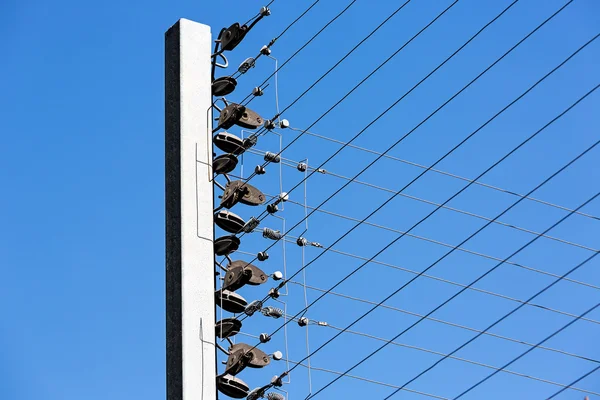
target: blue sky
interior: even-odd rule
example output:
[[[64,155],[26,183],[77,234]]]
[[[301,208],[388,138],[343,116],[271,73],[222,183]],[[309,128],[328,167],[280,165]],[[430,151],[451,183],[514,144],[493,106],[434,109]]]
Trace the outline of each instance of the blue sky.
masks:
[[[0,65],[0,109],[3,127],[2,261],[0,349],[0,397],[8,399],[160,399],[165,398],[163,34],[181,16],[210,25],[214,33],[236,21],[245,22],[264,4],[257,2],[130,2],[7,1],[0,4],[3,61]],[[592,0],[577,0],[388,154],[428,166],[599,32],[600,5]],[[511,2],[462,0],[310,131],[346,142]],[[356,145],[383,152],[566,2],[557,0],[521,0],[453,59],[357,139]],[[595,41],[435,168],[472,179],[600,82],[600,43]],[[480,181],[518,193],[526,193],[598,140],[600,93],[593,93]],[[450,4],[450,0],[430,1],[414,0],[284,115],[294,128],[306,128],[361,79]],[[279,102],[284,108],[397,7],[398,2],[359,0],[278,74]],[[574,209],[599,191],[598,147],[533,194],[536,198]],[[351,373],[399,386],[436,361],[440,356],[390,345]],[[432,316],[481,330],[519,304],[480,292],[468,291]],[[509,368],[513,371],[567,384],[597,364],[538,348]],[[449,359],[408,387],[451,399],[492,370]],[[510,260],[560,276],[590,255],[589,250],[543,238]],[[273,38],[312,2],[275,0],[271,12],[228,57],[234,67]],[[570,321],[570,317],[532,307],[526,307],[493,329],[492,333],[535,343]],[[415,275],[371,263],[335,291],[378,302]],[[524,300],[552,281],[552,277],[504,264],[475,287]],[[442,209],[410,233],[456,246],[486,222],[481,219]],[[273,56],[282,62],[350,2],[322,1],[273,46]],[[421,277],[385,304],[423,315],[458,291],[459,287]],[[559,387],[501,372],[465,397],[543,399]],[[382,343],[345,333],[310,359],[314,367],[344,371]],[[472,332],[425,320],[399,339],[400,343],[448,353],[473,336]],[[420,272],[448,251],[444,247],[406,236],[376,260]],[[352,183],[322,208],[360,220],[390,197],[391,193]],[[563,281],[536,300],[537,304],[578,315],[600,301],[599,289]],[[465,244],[465,249],[503,259],[534,237],[530,234],[494,224]],[[519,198],[484,187],[472,186],[447,205],[492,219]],[[598,322],[579,321],[545,345],[600,360]],[[496,264],[493,260],[456,251],[428,273],[465,285]],[[500,367],[528,347],[485,335],[456,354],[463,358]],[[405,231],[434,208],[408,197],[398,197],[368,221]],[[526,200],[502,217],[501,221],[540,233],[568,212]],[[362,261],[328,252],[307,268],[306,283],[327,290]],[[309,310],[307,317],[343,328],[368,309],[368,305],[329,295]],[[397,233],[362,225],[334,248],[368,258],[397,237]],[[420,173],[421,169],[384,158],[358,179],[396,191]],[[575,214],[548,234],[589,248],[600,249],[600,221]],[[416,320],[413,316],[380,308],[351,329],[389,339]],[[467,183],[430,172],[404,192],[411,196],[440,204]],[[318,396],[325,398],[385,398],[392,389],[344,377]],[[306,135],[283,154],[287,159],[319,165],[340,146]],[[317,212],[310,219],[306,238],[328,246],[355,223]],[[267,194],[278,194],[280,177],[285,191],[303,178],[294,168],[268,165],[268,173],[251,181]],[[291,361],[306,356],[305,330],[293,323],[264,348],[266,352],[288,348]],[[376,156],[348,148],[323,167],[332,173],[354,176]],[[306,204],[316,206],[346,182],[328,174],[317,174],[306,183]],[[269,273],[284,267],[290,274],[302,267],[299,247],[287,243],[285,261],[281,245],[259,266]],[[238,101],[274,70],[273,60],[263,59],[243,78],[229,100]],[[263,370],[245,371],[239,376],[255,388],[287,368],[281,361]],[[297,367],[285,388],[294,400],[308,395],[308,370]],[[600,261],[594,259],[571,276],[578,281],[600,286]],[[250,107],[265,117],[275,114],[274,82]],[[250,335],[273,330],[282,322],[254,316],[243,327]],[[293,283],[285,300],[292,315],[305,305],[302,287]],[[329,328],[311,327],[309,344],[312,350],[337,332]],[[242,250],[255,254],[270,244],[256,234],[245,237]],[[290,203],[281,214],[289,228],[305,214],[303,208]],[[314,370],[310,373],[314,392],[336,376]],[[278,151],[279,136],[262,137],[257,150]],[[598,372],[577,384],[588,391],[600,391]],[[267,286],[240,289],[248,300],[264,297]],[[245,177],[262,158],[248,153],[243,160]],[[600,216],[600,200],[581,208],[587,214]],[[247,219],[256,211],[239,206],[232,210]],[[567,390],[560,399],[581,399],[585,394]],[[290,195],[292,200],[304,203],[303,186]],[[299,133],[282,130],[284,146]],[[269,217],[263,226],[281,228],[281,221]],[[319,255],[319,249],[307,248],[306,262]],[[426,398],[406,391],[394,398]],[[307,290],[309,302],[319,293]],[[600,321],[599,310],[587,316]]]

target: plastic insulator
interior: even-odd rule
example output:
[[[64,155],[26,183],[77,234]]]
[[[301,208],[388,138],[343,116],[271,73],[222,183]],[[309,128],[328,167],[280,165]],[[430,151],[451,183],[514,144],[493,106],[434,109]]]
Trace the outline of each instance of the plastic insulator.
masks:
[[[255,173],[258,175],[262,175],[266,173],[266,172],[265,168],[261,165],[257,165],[255,168]]]
[[[283,383],[282,378],[276,375],[271,378],[271,384],[276,387],[282,387],[283,385]]]
[[[300,317],[298,321],[298,325],[301,327],[307,326],[309,322],[308,318],[304,317]]]
[[[276,307],[270,306],[269,306],[262,309],[261,308],[261,313],[265,316],[271,317],[277,319],[283,316],[285,312],[281,309]]]
[[[264,125],[263,123],[264,128],[268,130],[272,130],[276,127],[273,121],[271,120],[265,120]]]
[[[299,237],[296,242],[298,246],[304,247],[302,246],[307,246],[309,242],[308,241],[307,239],[303,237]]]
[[[257,254],[257,259],[262,262],[263,261],[267,260],[269,257],[268,253],[266,252],[260,252],[258,253]]]
[[[249,233],[253,232],[254,229],[257,228],[260,222],[261,221],[254,217],[251,217],[245,224],[242,229],[245,233]]]
[[[270,9],[268,7],[264,6],[262,8],[261,6],[260,12],[259,12],[261,16],[269,16],[271,13]]]
[[[260,53],[267,56],[271,54],[271,49],[266,45],[265,45],[260,49]]]
[[[275,271],[272,276],[273,280],[278,281],[282,279],[283,279],[283,273],[280,271]]]
[[[252,91],[252,95],[256,96],[258,97],[263,95],[264,93],[264,91],[259,87],[255,87]]]
[[[260,311],[262,308],[262,302],[258,300],[256,300],[246,306],[244,312],[246,315],[251,316],[256,312]]]
[[[281,119],[279,123],[279,127],[282,129],[288,128],[290,125],[288,120],[286,119]]]
[[[280,155],[270,152],[266,152],[264,156],[264,160],[268,162],[277,163],[278,163],[282,160],[281,159]]]
[[[261,333],[259,336],[259,341],[262,343],[266,343],[270,341],[271,339],[271,337],[266,333]]]
[[[274,392],[269,392],[266,397],[267,397],[267,400],[285,400],[285,397],[281,394]]]
[[[305,172],[306,171],[308,167],[306,163],[299,163],[297,166],[298,171],[303,172]]]
[[[271,204],[267,205],[266,209],[269,214],[273,214],[277,212],[278,210],[277,204]]]
[[[256,145],[258,140],[256,136],[249,136],[249,137],[243,140],[243,147],[246,149],[248,149]]]
[[[264,229],[263,227],[263,237],[266,238],[273,240],[278,240],[282,238],[283,238],[283,236],[279,230],[274,230],[270,228],[265,227]]]

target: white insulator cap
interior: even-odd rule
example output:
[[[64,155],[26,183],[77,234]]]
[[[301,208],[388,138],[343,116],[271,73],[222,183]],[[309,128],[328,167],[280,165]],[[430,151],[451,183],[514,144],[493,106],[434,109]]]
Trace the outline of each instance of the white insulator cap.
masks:
[[[275,271],[273,274],[273,279],[276,281],[283,279],[283,275],[281,271]]]

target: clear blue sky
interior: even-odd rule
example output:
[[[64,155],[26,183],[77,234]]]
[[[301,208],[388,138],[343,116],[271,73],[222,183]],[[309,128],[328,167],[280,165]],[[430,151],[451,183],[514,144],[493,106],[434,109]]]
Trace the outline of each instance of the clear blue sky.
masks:
[[[0,113],[4,140],[0,168],[3,177],[1,250],[0,399],[165,399],[163,32],[181,16],[211,25],[214,34],[235,21],[245,22],[264,4],[254,1],[99,2],[7,0],[1,3]],[[577,0],[389,154],[424,165],[429,165],[600,31],[600,4],[593,0]],[[462,0],[311,131],[346,142],[510,3],[506,1]],[[376,150],[386,149],[558,8],[565,0],[523,0],[359,138],[356,144]],[[472,179],[600,82],[600,41],[594,42],[437,167]],[[600,138],[600,94],[596,92],[483,178],[483,182],[524,194]],[[294,127],[303,129],[451,2],[415,0],[284,115]],[[279,104],[286,106],[399,5],[399,1],[360,1],[282,70],[279,76]],[[568,208],[577,207],[600,189],[600,149],[596,148],[533,195]],[[440,357],[390,345],[352,373],[399,386]],[[470,290],[436,313],[434,317],[481,330],[518,304]],[[449,359],[408,387],[451,399],[492,370]],[[566,384],[594,367],[594,363],[538,349],[510,367],[514,371]],[[590,251],[542,238],[511,261],[560,275],[590,255]],[[233,66],[254,54],[312,2],[276,0],[271,13],[229,57]],[[527,306],[491,332],[535,343],[570,321],[570,317]],[[342,293],[378,302],[414,275],[371,264],[336,290]],[[501,372],[464,398],[509,399],[543,399],[558,387]],[[553,278],[505,264],[476,287],[524,300],[550,282]],[[272,55],[283,61],[349,2],[322,1],[274,46]],[[443,209],[412,233],[456,246],[486,221]],[[345,334],[311,358],[313,366],[343,371],[381,344],[371,339]],[[460,288],[421,277],[386,304],[417,313],[426,313]],[[440,246],[406,236],[376,259],[420,272],[448,250]],[[426,320],[398,340],[402,343],[448,353],[474,333]],[[578,315],[600,301],[599,290],[563,281],[535,301],[539,304]],[[322,208],[361,219],[389,197],[390,193],[352,184]],[[494,224],[463,247],[503,259],[534,236]],[[545,345],[600,360],[599,323],[579,321]],[[464,285],[496,264],[492,260],[456,251],[429,273]],[[518,198],[482,187],[471,187],[448,205],[492,218]],[[369,221],[404,231],[433,209],[430,205],[399,196]],[[498,367],[528,348],[485,335],[456,355]],[[567,212],[526,200],[500,220],[528,229],[542,232]],[[307,269],[307,283],[325,290],[362,262],[336,254],[326,254]],[[343,327],[368,309],[368,305],[328,296],[307,313],[308,318]],[[334,248],[369,258],[398,234],[363,225]],[[593,248],[600,248],[600,221],[575,214],[549,234]],[[382,159],[359,179],[397,191],[422,170]],[[351,329],[390,339],[416,318],[381,308]],[[467,183],[430,172],[405,194],[441,203]],[[317,397],[382,399],[393,390],[345,377]],[[288,158],[318,165],[340,146],[305,136],[283,154]],[[354,223],[318,213],[310,217],[307,238],[329,245]],[[323,168],[350,177],[362,169],[374,156],[348,148]],[[314,207],[345,182],[328,174],[309,179],[306,202]],[[273,70],[273,61],[262,58],[255,69],[240,79],[238,90],[228,98],[238,101]],[[239,376],[255,388],[286,369],[282,361],[262,370],[245,371]],[[305,331],[292,323],[288,330],[289,359],[298,360],[305,356]],[[251,181],[270,195],[278,193],[279,169],[271,164],[267,174]],[[251,107],[267,118],[275,113],[274,83]],[[593,260],[571,278],[600,286],[600,260]],[[302,399],[308,392],[306,368],[292,372],[291,399]],[[243,328],[252,335],[274,330],[279,322],[255,315]],[[288,308],[293,315],[305,304],[300,285],[289,285]],[[269,273],[284,267],[280,245],[261,266]],[[310,346],[313,350],[336,331],[311,326]],[[285,260],[288,273],[301,267],[299,248],[289,244]],[[269,244],[256,234],[244,238],[243,250],[254,253]],[[291,204],[281,213],[289,227],[303,215],[303,209]],[[578,383],[578,387],[600,392],[600,372]],[[292,168],[283,167],[284,191],[302,177]],[[241,289],[247,300],[263,297],[268,286]],[[336,376],[312,371],[313,391]],[[278,151],[278,137],[266,136],[256,148]],[[268,353],[286,346],[280,334],[264,348]],[[246,175],[261,159],[250,155],[243,160]],[[600,216],[600,200],[581,210]],[[248,219],[256,211],[238,206],[233,210]],[[582,399],[584,394],[568,390],[561,399]],[[279,229],[281,222],[271,217],[263,225]],[[394,398],[426,398],[406,391]],[[319,249],[306,249],[307,261],[319,254]],[[284,131],[284,145],[298,133]],[[290,198],[304,202],[300,188]],[[600,321],[599,310],[587,316]],[[319,293],[308,291],[309,301]]]

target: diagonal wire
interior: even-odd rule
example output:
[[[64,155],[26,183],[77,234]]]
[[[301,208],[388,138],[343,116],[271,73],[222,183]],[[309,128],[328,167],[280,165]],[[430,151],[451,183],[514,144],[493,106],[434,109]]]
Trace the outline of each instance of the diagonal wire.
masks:
[[[458,399],[478,386],[486,381],[505,368],[523,357],[535,349],[538,346],[536,345],[517,356],[500,368],[484,378],[464,391],[453,399]],[[576,322],[582,317],[593,311],[600,306],[600,303],[598,303],[586,311],[579,317],[562,326],[562,327],[551,334],[538,343],[542,344],[549,340]],[[595,253],[576,267],[573,270],[583,265],[596,256],[599,253]],[[498,323],[518,309],[517,308],[506,315],[494,324]],[[536,294],[532,298],[544,292],[546,289],[551,287],[552,285],[549,286]],[[576,389],[570,385],[569,385],[562,389]],[[558,283],[557,279],[554,283]]]
[[[469,135],[453,148],[440,158],[433,164],[429,167],[431,168],[438,164],[473,136],[523,97],[552,74],[565,64],[577,54],[600,36],[600,35],[597,35],[580,47],[562,62],[545,75],[520,95]],[[579,99],[579,100],[558,116],[523,142],[491,167],[490,169],[494,168],[500,162],[536,136],[548,126],[554,122],[563,115],[580,101],[581,101],[599,87],[597,85],[595,88]],[[386,205],[407,188],[423,176],[428,171],[425,170],[392,196],[361,221],[366,221],[373,215]],[[467,189],[473,183],[469,183],[460,191],[439,206],[407,231],[409,232],[451,200],[463,191]],[[340,241],[360,225],[362,223],[358,223],[349,230],[321,253],[304,267],[305,268],[315,261],[331,247]],[[426,119],[401,138],[399,140],[386,150],[386,152],[392,149],[432,115],[431,113]],[[319,208],[347,186],[349,182],[340,188],[320,204],[317,208]],[[360,175],[376,162],[377,162],[379,158],[372,162],[354,177],[353,179]],[[299,270],[288,279],[294,278],[302,270]],[[566,7],[565,4],[560,10],[553,14],[553,16]],[[477,179],[484,175],[488,171],[484,171]],[[484,227],[490,225],[493,221],[489,221]],[[288,232],[295,228],[299,223],[291,228]],[[521,197],[516,204],[523,200]],[[494,220],[503,215],[503,213],[496,218]],[[314,210],[308,215],[310,216],[314,211]],[[545,21],[546,23],[552,16]],[[267,297],[265,297],[265,301],[269,298]],[[445,105],[450,101],[446,101]],[[442,106],[436,110],[441,109]],[[283,283],[279,285],[281,287]],[[404,236],[403,234],[400,238]],[[353,271],[357,272],[358,270]]]
[[[544,21],[499,58],[465,86],[451,97],[392,146],[386,150],[385,154],[407,137],[461,93],[465,90],[505,57],[515,49],[529,37],[562,11],[565,7],[574,0],[571,0]],[[516,2],[513,2],[498,15],[485,25],[468,40],[433,70],[380,114],[359,132],[355,136],[348,144],[355,140],[367,130],[372,125],[403,100],[409,94],[432,75],[466,46],[509,9]],[[290,193],[311,177],[315,173],[313,171],[287,192]],[[321,168],[343,150],[344,147],[342,147],[321,164],[317,169]],[[317,207],[319,208],[336,195],[348,184],[339,189]],[[377,161],[377,159],[352,178],[353,179],[358,177]],[[295,228],[304,221],[302,219],[298,224],[294,225],[288,232]],[[314,210],[305,217],[307,218],[314,213]],[[264,214],[264,210],[259,217],[259,220]],[[291,142],[280,153],[292,144]],[[299,135],[294,141],[301,137]],[[274,245],[267,247],[267,250]],[[313,126],[314,122],[308,129]],[[422,31],[427,28],[426,26]],[[363,80],[364,82],[368,77]]]
[[[391,384],[359,376],[355,375],[345,375],[345,377],[349,378],[363,381],[377,385],[382,386],[393,388],[397,388],[399,386]],[[405,388],[405,391],[425,396],[442,400],[450,400],[447,398],[430,394],[423,392]],[[330,374],[341,375],[341,372],[336,371],[329,369],[322,368],[311,366],[310,368],[313,370],[330,373]],[[286,360],[290,363],[307,368],[309,367],[301,362],[298,362],[290,360]]]
[[[569,384],[569,386],[575,385],[576,384],[587,377],[595,372],[600,369],[600,366],[596,367],[585,374],[581,376]],[[549,397],[548,398],[547,400],[550,400],[558,395],[568,388],[563,388]]]
[[[576,105],[588,96],[600,86],[600,84],[588,92],[565,110],[524,141],[495,163],[478,176],[477,179],[481,178],[485,174],[524,145],[557,120],[564,115]],[[549,181],[565,169],[591,150],[600,143],[600,141],[598,141],[564,166],[553,174],[539,185],[530,191],[527,195],[531,194]],[[368,263],[367,261],[352,272],[344,277],[343,279],[331,288],[332,290],[350,277]],[[372,260],[395,243],[405,235],[401,235],[395,239],[374,255]],[[488,222],[474,233],[457,246],[461,246],[492,223]],[[412,282],[419,278],[420,274],[410,280],[391,295],[380,303],[384,302],[388,299],[393,296]],[[500,217],[524,200],[524,198],[520,198],[496,217],[495,219]],[[422,273],[426,272],[454,251],[454,248],[425,269]],[[438,207],[410,228],[408,231],[409,232],[441,208]],[[470,183],[464,187],[444,202],[447,203],[457,196],[469,187],[473,183]],[[374,307],[368,312],[352,323],[352,324],[347,327],[349,328],[378,307]],[[500,263],[482,276],[484,276],[502,264]],[[310,304],[312,305],[325,295],[322,295]],[[454,150],[449,150],[451,151],[445,154],[440,160],[444,158]],[[389,202],[389,201],[395,197],[393,196],[385,202],[384,202],[382,206]],[[319,347],[315,352],[324,347],[328,342],[326,342],[323,346]],[[458,292],[459,294],[466,290],[465,287]],[[419,178],[417,177],[405,187],[406,187]],[[570,58],[579,51],[582,47],[569,57]],[[533,241],[537,240],[541,236],[536,236]],[[380,207],[373,212],[377,212]],[[473,282],[470,286],[477,282]],[[440,161],[438,160],[434,165]],[[567,217],[572,214],[571,212]],[[564,62],[560,64],[561,66]],[[314,394],[319,393],[319,391]],[[454,147],[455,150],[457,147]],[[464,143],[464,141],[460,143]]]
[[[379,265],[416,275],[420,275],[421,277],[463,288],[476,292],[522,304],[526,301],[491,291],[478,288],[443,278],[432,275],[422,273],[403,267],[393,264],[361,256],[346,252],[330,247],[328,251],[348,257],[366,261],[370,263]],[[525,305],[565,316],[574,318],[578,316],[572,313],[530,302]],[[333,292],[327,294],[349,298],[372,304],[376,303]],[[595,362],[600,362],[596,360],[581,356],[553,349],[549,349],[573,356]],[[383,307],[421,317],[422,315],[414,313],[388,306],[382,305]],[[600,324],[600,321],[588,318],[581,319],[594,324]],[[255,253],[237,250],[238,253],[255,257]],[[296,240],[291,240],[292,236],[286,234],[285,241],[296,244]],[[326,290],[313,287],[307,285],[306,287],[316,291],[326,292]],[[471,328],[465,327],[455,324],[455,326],[480,332]],[[303,285],[302,283],[289,280],[288,283],[294,283],[299,285]],[[520,343],[527,344],[526,342],[512,340]],[[440,320],[438,322],[453,324]],[[502,338],[502,336],[490,334]],[[461,247],[456,247],[457,251]],[[454,245],[449,247],[455,248]],[[510,338],[504,338],[510,340]]]
[[[532,193],[547,183],[557,175],[591,150],[600,143],[599,140],[583,152],[530,191]],[[403,289],[420,276],[417,276],[393,292],[374,307],[346,327],[349,328],[376,309],[379,305],[384,303]],[[446,304],[468,289],[464,288],[426,314],[428,317]],[[345,372],[349,372],[381,350],[386,347],[389,342],[383,345],[362,359]],[[468,286],[470,287],[494,271],[504,263],[500,262],[473,281]],[[389,340],[391,341],[396,340],[426,318],[422,317],[417,321]],[[509,259],[535,242],[539,236],[528,242],[505,259]],[[561,223],[574,213],[571,212],[556,222],[544,231],[549,231]],[[450,251],[426,268],[423,273],[430,269],[452,252]],[[600,195],[600,192],[576,208],[578,209],[582,208]],[[469,240],[488,226],[487,224],[475,232],[462,242],[464,243]],[[523,199],[521,198],[500,214],[501,215],[507,212],[521,202]],[[413,381],[433,367],[441,362],[441,360],[434,365],[403,385],[404,386]],[[337,379],[332,381],[317,391],[313,396],[320,392],[334,383]],[[338,334],[319,348],[315,352],[336,338]],[[563,277],[560,277],[551,284],[547,288],[560,281]],[[515,310],[524,306],[524,304],[520,304]],[[595,256],[599,253],[594,253],[591,257]],[[566,276],[575,269],[572,269]],[[479,334],[476,337],[483,335]]]
[[[410,233],[386,226],[366,221],[363,224],[379,229],[401,234],[420,240],[436,244],[445,247],[451,248],[456,247],[450,244],[418,235]],[[350,221],[359,222],[360,219],[348,216],[322,209],[317,209],[314,207],[306,206],[310,209],[315,209],[319,212],[325,214]],[[552,273],[527,266],[526,265],[514,262],[507,262],[507,264],[511,265],[545,275],[557,277],[558,275]],[[478,252],[461,247],[458,247],[457,250],[480,257],[498,261],[500,258],[483,253]],[[576,284],[582,285],[596,289],[600,289],[598,286],[577,280],[567,279],[566,280]],[[299,203],[291,200],[287,200],[287,203],[298,205],[302,205]],[[588,250],[594,252],[599,251],[598,249],[586,248]],[[545,238],[550,236],[544,235],[540,235]],[[489,220],[492,218],[487,218],[485,219]],[[540,234],[532,233],[536,235]]]
[[[335,64],[327,71],[323,74],[300,95],[281,111],[276,114],[272,119],[278,118],[281,114],[289,109],[303,97],[331,72],[336,68],[348,57],[389,21],[408,4],[412,0],[408,0],[403,3],[382,22],[347,53]],[[266,128],[262,127],[256,134],[257,136],[266,131]],[[450,9],[460,0],[456,0],[446,9]],[[386,60],[380,67],[386,64],[395,54],[390,59]]]
[[[455,5],[460,0],[456,0],[439,14],[435,18],[400,47],[396,51],[364,78],[331,107],[309,126],[307,129],[310,129],[326,116],[340,104],[373,75],[398,54],[415,39],[426,30]],[[454,53],[416,85],[389,108],[391,109],[399,102],[436,71],[448,61],[471,41],[488,26],[498,18],[517,2],[519,0],[515,0],[499,15],[492,21],[485,26]],[[297,141],[303,135],[300,134],[284,147],[278,155],[279,155]],[[246,182],[250,181],[256,174],[252,174],[247,178]],[[290,107],[286,107],[282,112],[286,111]],[[356,139],[362,132],[356,136],[352,140]],[[341,149],[333,155],[335,156]],[[263,167],[267,164],[266,162]]]
[[[294,131],[303,132],[307,135],[319,138],[324,140],[343,145],[346,143],[343,141],[297,128],[289,127],[289,129]],[[477,181],[473,181],[474,184],[507,194],[519,197],[523,197],[523,195],[510,190],[505,189],[492,185]],[[424,165],[402,159],[385,153],[382,157],[395,161],[420,168],[421,169],[425,169],[428,168]],[[573,211],[570,208],[532,197],[526,197],[528,200],[566,211]],[[472,181],[471,179],[455,174],[438,169],[429,169],[432,172],[468,182]],[[383,153],[353,144],[349,144],[348,147],[376,155],[380,155]],[[586,213],[578,212],[577,214],[593,219],[600,220],[600,217]]]
[[[314,170],[323,174],[330,175],[335,177],[379,190],[384,192],[395,193],[395,190],[355,179],[326,170],[319,170],[309,167],[309,169]],[[574,242],[548,235],[543,235],[542,237],[568,245],[591,251],[597,251],[597,249]],[[462,214],[471,216],[483,220],[490,221],[490,218],[463,210],[444,205],[442,208]],[[500,221],[495,221],[493,223],[534,235],[540,235],[535,231],[511,224]],[[439,206],[441,204],[404,193],[399,193],[400,196],[435,206]],[[316,207],[307,207],[320,212],[345,219],[358,221],[357,219],[328,211],[323,211]],[[286,161],[282,158],[281,164],[294,169],[298,163],[292,165],[293,160]],[[394,229],[367,222],[363,223],[386,230],[392,230]],[[251,153],[263,155],[266,151],[256,150],[250,150]],[[304,206],[303,204],[291,200],[287,200],[288,203]],[[416,235],[408,235],[418,238]],[[270,196],[275,198],[277,196]]]
[[[355,4],[357,0],[352,0],[351,2],[326,24],[306,42],[299,48],[270,75],[257,87],[264,89],[266,88],[265,84],[289,62],[315,39],[328,27],[346,12],[349,8]],[[254,96],[252,94],[248,94],[245,98],[240,101],[240,104],[246,102],[245,105],[249,104],[253,100]],[[268,44],[269,49],[285,32],[285,29],[279,36],[275,38]],[[321,0],[318,0],[313,3],[305,13],[309,10]],[[263,53],[259,53],[255,59],[255,60],[259,58]],[[249,102],[247,100],[250,98]],[[300,15],[303,16],[304,14]]]
[[[294,25],[301,19],[316,5],[322,0],[316,0],[295,19],[277,36],[266,46],[270,49],[276,41],[280,38]],[[286,63],[296,56],[297,54],[313,40],[328,26],[347,10],[350,6],[356,2],[356,0],[353,0],[347,8],[342,11],[343,12],[331,20],[315,35],[289,58],[286,61]],[[232,75],[231,75],[234,79],[238,79],[242,74],[241,72],[237,71]],[[255,62],[264,54],[260,51],[257,56],[254,58]],[[260,86],[262,87],[273,75],[270,75]],[[265,6],[268,7],[275,1],[273,0]],[[247,99],[250,95],[245,98]],[[254,16],[251,20],[255,18]],[[278,71],[276,69],[275,73]],[[257,16],[261,14],[259,13]]]
[[[600,85],[597,85],[565,110],[525,140],[482,173],[476,179],[480,178],[524,145],[565,114],[597,89]],[[551,74],[594,40],[600,35],[597,35],[581,47],[572,54],[564,61],[538,81],[525,92],[499,112],[442,157],[431,166],[434,166],[450,154],[463,143],[475,134],[479,130],[486,125]],[[600,141],[598,141],[577,156],[527,194],[529,195],[544,185],[561,172],[590,151],[600,143]],[[392,294],[391,297],[418,278],[454,251],[454,248],[439,259]],[[358,267],[329,289],[331,290],[338,286],[370,262],[368,260]],[[488,222],[473,234],[462,242],[457,247],[461,246],[492,223]],[[521,198],[493,219],[497,219],[524,200],[524,198]],[[375,258],[405,235],[401,235],[378,252],[371,259]],[[409,232],[441,208],[438,207],[410,228]],[[444,204],[450,201],[473,184],[471,182],[444,202]],[[394,195],[368,215],[365,220],[382,208],[396,196]],[[357,322],[364,317],[377,308],[377,305],[353,323]],[[324,293],[309,305],[309,307],[313,305],[327,294]],[[417,180],[421,176],[418,176],[406,185],[400,192]],[[321,349],[337,336],[334,336],[331,340],[315,350],[313,354]],[[327,249],[306,265],[309,265],[325,253]],[[348,234],[346,233],[336,240],[335,244]],[[288,279],[294,278],[300,271],[298,271]],[[279,331],[283,327],[279,327],[273,334]],[[383,304],[389,297],[380,302]],[[537,236],[533,241],[537,240],[541,236]],[[459,293],[468,289],[464,288]],[[503,263],[499,263],[495,268]],[[353,229],[359,225],[358,223]],[[350,328],[352,324],[347,327]]]
[[[556,386],[559,386],[565,389],[569,388],[573,390],[589,394],[600,396],[600,393],[595,392],[575,387],[570,385],[548,380],[506,369],[506,365],[499,367],[451,355],[425,348],[392,341],[388,343],[396,346],[433,354],[456,360],[462,362],[486,368],[495,370],[495,372],[501,372],[540,382]],[[324,326],[334,330],[383,342],[388,342],[388,340],[384,338],[362,332],[345,329],[328,324]],[[535,348],[539,345],[537,344],[529,349],[529,351]]]
[[[461,329],[484,334],[488,336],[493,337],[511,342],[528,346],[535,346],[535,344],[520,340],[515,339],[490,332],[486,332],[470,327],[431,317],[425,317],[425,319]],[[600,360],[598,360],[572,353],[562,350],[544,346],[538,346],[538,348],[575,358],[595,363],[600,364]],[[379,303],[376,302],[336,292],[331,291],[327,294],[334,296],[367,304],[375,305]],[[388,305],[383,304],[379,307],[417,317],[424,317],[423,314],[412,312]],[[317,288],[309,285],[305,285],[308,289],[322,293],[327,291],[325,289]],[[291,281],[289,283],[297,285],[301,285],[301,282]],[[527,303],[527,305],[534,305],[531,303]]]
[[[433,276],[434,275],[421,274],[421,277],[435,280],[461,287],[474,291],[485,294],[523,304],[524,301],[516,298],[481,289],[445,279]],[[395,265],[371,259],[366,257],[358,256],[345,252],[340,251],[336,249],[330,249],[331,252],[373,263],[404,271],[418,276],[421,273],[419,272],[396,266]],[[556,309],[543,306],[536,304],[528,304],[530,306],[543,309],[547,311],[571,317],[576,317],[577,315]],[[588,318],[584,318],[584,320],[595,324],[600,324],[600,321]],[[454,246],[453,249],[457,249]]]
[[[309,167],[307,168],[323,174],[328,175],[381,191],[395,194],[395,190],[352,178],[323,169],[316,170],[315,168]],[[562,243],[568,245],[591,251],[597,251],[597,249],[574,242],[548,235],[543,235],[544,238]],[[513,229],[538,236],[539,232],[535,231],[511,224],[500,221],[494,221],[494,223]],[[448,206],[442,206],[448,210],[488,221],[491,219],[484,216]],[[403,193],[400,196],[434,206],[439,206],[439,203]],[[293,164],[293,160],[286,159],[282,158],[281,164],[291,168],[296,168],[297,163]],[[250,153],[264,155],[265,151],[254,149]],[[290,200],[286,202],[294,204],[303,205]],[[577,213],[580,215],[587,216],[585,213]],[[466,180],[472,182],[476,185],[476,181]],[[345,219],[345,216],[335,215]],[[312,208],[315,209],[320,212],[318,208]],[[329,215],[334,213],[327,212]],[[572,211],[570,208],[566,210]]]

